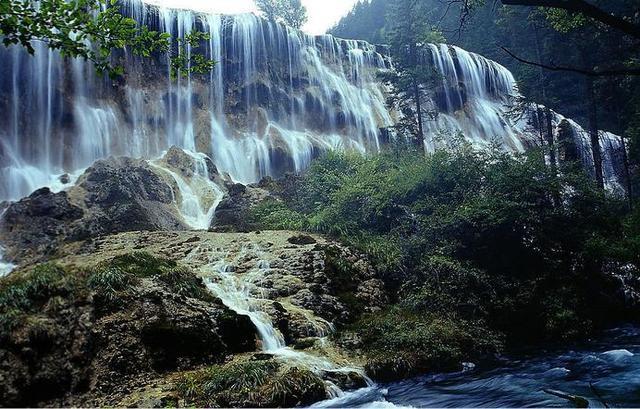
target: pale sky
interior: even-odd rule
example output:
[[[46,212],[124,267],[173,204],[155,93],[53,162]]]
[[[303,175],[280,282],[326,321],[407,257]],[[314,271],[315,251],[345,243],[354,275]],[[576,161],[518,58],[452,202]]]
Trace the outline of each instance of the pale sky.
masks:
[[[343,16],[347,14],[358,0],[302,0],[302,3],[307,7],[308,11],[309,21],[303,29],[310,34],[323,34]],[[242,13],[247,12],[258,12],[254,0],[146,0],[150,3],[158,4],[170,7],[187,8],[203,11],[226,14]]]

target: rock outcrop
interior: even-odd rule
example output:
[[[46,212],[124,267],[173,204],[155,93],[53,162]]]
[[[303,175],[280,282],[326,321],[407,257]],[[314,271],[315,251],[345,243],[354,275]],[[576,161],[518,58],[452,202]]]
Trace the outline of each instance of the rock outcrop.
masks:
[[[174,172],[184,179],[185,184],[195,179],[194,175],[200,171],[202,180],[223,186],[224,180],[208,158],[194,158],[178,148],[172,148],[158,164],[144,160],[123,157],[100,160],[93,164],[68,191],[53,193],[47,188],[40,189],[28,197],[8,205],[0,222],[0,241],[6,249],[5,258],[25,264],[53,258],[62,244],[126,231],[186,230],[190,228],[179,210],[180,188],[168,172]],[[202,190],[202,200],[211,207],[215,205],[217,191],[212,193],[205,186]]]
[[[0,402],[7,406],[32,406],[45,404],[51,406],[112,406],[134,389],[171,371],[190,369],[198,365],[222,362],[231,354],[255,350],[256,344],[255,329],[248,318],[236,314],[212,297],[207,297],[203,284],[188,272],[180,272],[180,279],[203,288],[189,296],[176,291],[175,282],[168,281],[159,268],[146,277],[138,277],[117,293],[111,293],[114,287],[111,274],[122,266],[108,265],[103,273],[92,273],[88,270],[42,265],[31,271],[18,271],[1,283],[0,290],[2,324],[0,356]],[[33,293],[26,292],[24,300],[10,300],[12,290],[47,285]],[[94,274],[104,274],[99,279]]]

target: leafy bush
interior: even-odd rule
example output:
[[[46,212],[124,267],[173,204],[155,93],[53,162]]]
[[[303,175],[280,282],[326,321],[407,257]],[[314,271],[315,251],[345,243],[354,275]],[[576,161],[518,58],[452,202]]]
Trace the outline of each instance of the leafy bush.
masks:
[[[254,223],[258,223],[263,229],[276,230],[303,230],[308,226],[308,222],[304,216],[297,212],[288,208],[284,203],[277,201],[264,201],[251,210],[250,221]]]

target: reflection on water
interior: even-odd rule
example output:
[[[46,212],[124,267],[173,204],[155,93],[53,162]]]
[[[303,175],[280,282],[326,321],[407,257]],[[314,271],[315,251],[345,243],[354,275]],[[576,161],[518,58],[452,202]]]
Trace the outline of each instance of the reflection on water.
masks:
[[[478,370],[449,374],[424,376],[405,381],[363,389],[319,405],[326,407],[572,407],[571,402],[545,393],[543,389],[552,389],[587,398],[591,407],[640,407],[640,328],[627,327],[610,331],[601,339],[574,350],[547,352],[505,361],[498,368],[482,371]]]

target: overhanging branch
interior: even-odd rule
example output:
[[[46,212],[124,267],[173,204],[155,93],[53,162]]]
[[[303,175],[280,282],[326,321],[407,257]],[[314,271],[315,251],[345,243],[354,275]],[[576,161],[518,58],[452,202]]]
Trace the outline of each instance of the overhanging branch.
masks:
[[[550,71],[569,72],[592,77],[601,77],[624,76],[640,76],[640,68],[597,70],[588,70],[572,67],[564,66],[560,66],[552,64],[543,64],[521,58],[505,47],[501,47],[503,51],[504,51],[513,58],[518,61],[525,64],[542,68]]]
[[[620,17],[614,15],[584,0],[501,0],[503,5],[513,5],[539,7],[545,7],[561,9],[574,13],[580,13],[613,28],[617,29],[634,38],[640,39],[640,26],[632,23]]]

